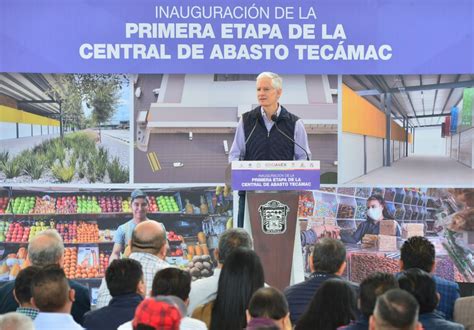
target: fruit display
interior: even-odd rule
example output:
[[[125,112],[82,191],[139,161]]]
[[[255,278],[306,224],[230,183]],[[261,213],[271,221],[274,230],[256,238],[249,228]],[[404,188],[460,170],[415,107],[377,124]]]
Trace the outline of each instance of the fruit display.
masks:
[[[50,221],[49,223],[46,221],[34,221],[30,228],[30,234],[28,240],[30,240],[34,237],[39,233],[47,229],[55,228],[55,223],[54,221]]]
[[[6,234],[8,231],[10,225],[9,222],[5,221],[0,221],[0,243],[5,241],[6,239]]]
[[[111,252],[106,252],[102,251],[104,252],[100,252],[99,257],[99,276],[102,277],[103,277],[107,268],[109,263],[110,253]]]
[[[99,229],[97,223],[80,222],[78,226],[77,227],[77,243],[95,243],[99,241]]]
[[[98,202],[102,212],[105,213],[115,213],[122,212],[122,197],[120,196],[99,196],[98,198]]]
[[[56,213],[63,214],[72,214],[77,213],[77,200],[76,196],[61,196],[63,197],[58,197],[56,200]]]
[[[96,196],[86,196],[82,195],[77,197],[77,213],[101,213],[102,210],[98,203],[97,198]]]
[[[131,211],[130,205],[131,203],[131,198],[127,198],[129,199],[123,199],[122,202],[122,209],[124,213],[130,213]]]
[[[27,243],[29,238],[30,232],[30,228],[27,224],[18,222],[14,222],[9,225],[5,235],[5,242],[26,243]]]
[[[158,206],[158,212],[176,213],[180,211],[179,207],[174,197],[172,196],[162,196],[164,195],[156,197],[156,202]]]
[[[71,278],[69,279],[75,278],[76,273],[77,261],[77,247],[66,247],[64,253],[64,258],[63,267],[67,278]]]
[[[59,233],[63,239],[64,243],[74,243],[76,242],[77,232],[77,224],[76,220],[71,222],[60,222],[56,224],[56,229]]]
[[[3,214],[7,212],[8,202],[9,204],[9,198],[5,196],[6,197],[0,197],[0,214]]]
[[[35,197],[33,196],[20,196],[14,198],[10,200],[9,211],[10,213],[19,214],[29,214],[32,209],[34,208],[35,204]]]
[[[58,232],[66,246],[63,267],[68,278],[87,282],[86,286],[93,287],[97,284],[96,279],[103,277],[109,261],[114,234],[118,226],[130,220],[131,206],[130,191],[119,190],[115,191],[101,191],[97,188],[86,191],[70,188],[64,191],[53,189],[40,192],[14,187],[0,198],[0,209],[5,214],[0,216],[0,243],[5,260],[0,260],[0,281],[12,279],[27,262],[17,257],[17,250],[21,247],[26,248],[29,241],[42,231],[52,228]],[[181,196],[179,192],[148,192],[150,218],[162,222],[168,230],[167,235],[169,246],[167,260],[177,267],[185,268],[189,262],[197,262],[191,264],[196,279],[211,275],[213,271],[212,257],[208,247],[215,247],[219,233],[216,227],[203,227],[204,222],[220,218],[212,211],[215,206],[228,207],[232,210],[231,194],[228,200],[223,199],[223,187],[218,199],[213,190],[207,189],[187,191],[184,193],[188,200],[194,216],[187,217],[183,214],[185,210],[181,203]],[[232,225],[232,217],[230,213],[218,221],[225,231],[226,223]],[[207,245],[208,235],[214,235],[211,239]]]
[[[40,197],[37,196],[35,205],[33,209],[30,213],[39,214],[54,214],[56,211],[55,205],[56,203],[56,199],[51,197],[47,195],[46,196]]]
[[[192,258],[192,260],[188,263],[187,267],[192,277],[193,281],[201,278],[205,278],[213,275],[213,264],[210,255],[197,255]]]

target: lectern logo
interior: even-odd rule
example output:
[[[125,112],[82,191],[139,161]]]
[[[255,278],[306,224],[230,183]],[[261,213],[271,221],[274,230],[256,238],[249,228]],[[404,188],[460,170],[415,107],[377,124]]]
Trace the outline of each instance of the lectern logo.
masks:
[[[261,216],[262,231],[266,234],[282,234],[286,232],[287,226],[287,217],[289,210],[289,206],[285,205],[280,202],[275,200],[272,200],[260,206],[259,208],[260,218]]]

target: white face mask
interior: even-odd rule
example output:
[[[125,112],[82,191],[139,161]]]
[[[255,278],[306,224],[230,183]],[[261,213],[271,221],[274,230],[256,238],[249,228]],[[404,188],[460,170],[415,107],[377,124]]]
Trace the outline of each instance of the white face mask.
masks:
[[[379,220],[382,216],[382,209],[381,207],[377,207],[375,208],[369,208],[367,211],[367,215],[374,220]]]

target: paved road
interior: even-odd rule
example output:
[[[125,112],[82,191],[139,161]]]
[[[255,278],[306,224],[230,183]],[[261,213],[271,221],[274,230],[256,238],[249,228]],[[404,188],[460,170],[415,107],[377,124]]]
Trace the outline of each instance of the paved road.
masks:
[[[129,168],[130,152],[130,130],[102,130],[102,142],[98,145],[105,147],[109,152],[109,156],[111,160],[115,157],[118,157],[122,166],[125,166]]]

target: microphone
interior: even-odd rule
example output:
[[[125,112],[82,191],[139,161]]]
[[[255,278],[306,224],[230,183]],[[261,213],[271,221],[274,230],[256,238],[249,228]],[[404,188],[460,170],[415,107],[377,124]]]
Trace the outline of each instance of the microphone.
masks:
[[[290,137],[278,127],[277,122],[278,116],[275,114],[274,113],[271,117],[271,119],[274,123],[275,126],[280,133],[304,151],[306,155],[307,159],[308,162],[309,160],[309,155],[305,148],[304,148],[300,145],[292,138]]]

